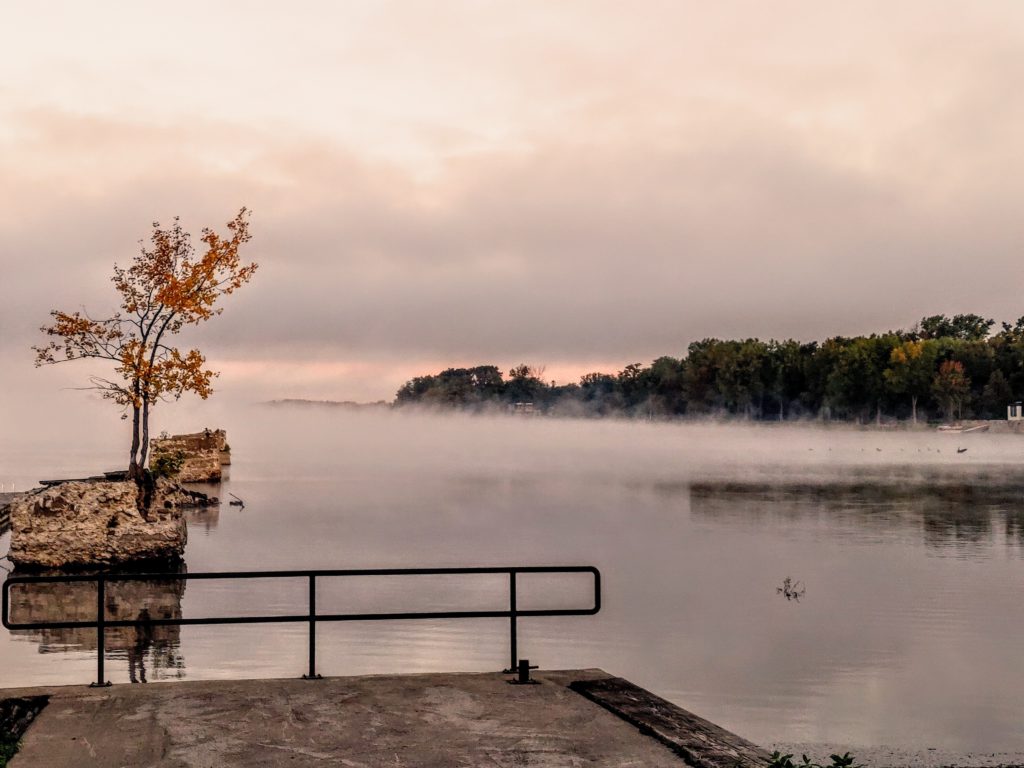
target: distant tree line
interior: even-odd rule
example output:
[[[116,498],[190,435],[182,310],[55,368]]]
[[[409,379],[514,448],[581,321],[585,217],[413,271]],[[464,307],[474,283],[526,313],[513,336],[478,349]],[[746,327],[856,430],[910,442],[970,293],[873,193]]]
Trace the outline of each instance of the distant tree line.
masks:
[[[416,404],[449,409],[478,410],[515,407],[516,403],[531,403],[534,410],[552,415],[663,418],[687,416],[733,416],[763,420],[818,418],[864,422],[884,419],[1005,418],[1007,404],[1024,398],[1024,317],[993,332],[995,321],[971,313],[953,316],[937,315],[923,318],[914,328],[856,337],[836,337],[817,342],[706,339],[690,344],[685,358],[659,357],[648,366],[632,363],[616,374],[595,372],[583,375],[578,383],[560,385],[543,379],[543,370],[520,364],[505,377],[497,367],[454,368],[408,381],[396,394],[395,406]]]

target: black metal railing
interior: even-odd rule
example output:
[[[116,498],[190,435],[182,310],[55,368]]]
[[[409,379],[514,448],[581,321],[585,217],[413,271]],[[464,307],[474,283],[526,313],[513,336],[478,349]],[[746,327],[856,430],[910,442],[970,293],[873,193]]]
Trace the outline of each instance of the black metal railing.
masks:
[[[597,568],[590,566],[525,566],[515,567],[308,570],[188,573],[105,573],[84,575],[34,576],[12,576],[3,585],[1,618],[4,627],[11,630],[70,629],[97,629],[97,679],[93,686],[105,686],[111,684],[104,679],[105,629],[113,627],[140,627],[309,622],[308,671],[302,678],[319,679],[316,669],[316,624],[322,622],[434,619],[510,618],[510,672],[517,668],[517,620],[524,617],[594,615],[601,608],[601,577]],[[151,618],[128,620],[110,620],[106,618],[106,583],[118,581],[231,580],[303,578],[308,579],[308,610],[306,614],[283,615],[182,618]],[[396,612],[388,613],[333,613],[321,614],[317,612],[316,591],[318,579],[360,576],[468,575],[469,574],[508,574],[509,610]],[[11,587],[44,583],[84,583],[96,583],[96,621],[12,622],[9,616]],[[594,602],[593,607],[564,609],[519,609],[517,601],[517,575],[543,573],[589,573],[593,576]]]

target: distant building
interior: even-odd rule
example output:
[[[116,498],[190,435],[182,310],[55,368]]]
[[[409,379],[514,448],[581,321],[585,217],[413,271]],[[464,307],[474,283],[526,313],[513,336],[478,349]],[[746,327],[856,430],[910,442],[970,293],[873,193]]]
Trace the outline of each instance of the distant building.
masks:
[[[521,414],[531,414],[535,413],[535,407],[533,402],[517,402],[513,404],[512,409],[514,413]]]
[[[1024,420],[1024,404],[1019,401],[1009,405],[1007,419],[1010,421],[1019,421]]]

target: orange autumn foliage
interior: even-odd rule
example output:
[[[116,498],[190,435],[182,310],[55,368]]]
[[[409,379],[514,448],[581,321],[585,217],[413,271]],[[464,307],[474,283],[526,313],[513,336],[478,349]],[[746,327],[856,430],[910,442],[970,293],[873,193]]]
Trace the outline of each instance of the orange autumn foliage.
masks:
[[[51,338],[45,346],[35,347],[37,367],[84,358],[112,361],[117,378],[91,378],[92,389],[125,408],[124,419],[131,413],[134,428],[128,475],[139,478],[148,458],[150,409],[160,400],[178,399],[187,391],[206,399],[213,392],[211,382],[217,373],[205,367],[206,359],[197,348],[182,352],[167,340],[188,325],[196,325],[224,311],[216,303],[249,281],[259,265],[242,262],[239,251],[250,239],[248,210],[244,207],[227,225],[228,233],[225,237],[207,228],[201,232],[205,251],[198,256],[188,233],[183,230],[177,217],[169,229],[155,222],[148,246],[144,244],[127,269],[115,265],[112,281],[121,298],[121,309],[112,316],[98,321],[84,312],[51,311],[53,323],[40,329]]]

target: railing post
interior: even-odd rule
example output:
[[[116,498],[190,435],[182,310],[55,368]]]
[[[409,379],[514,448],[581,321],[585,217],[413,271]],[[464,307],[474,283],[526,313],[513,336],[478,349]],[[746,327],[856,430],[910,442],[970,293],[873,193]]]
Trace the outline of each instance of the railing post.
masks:
[[[515,569],[510,569],[509,574],[510,580],[509,584],[510,590],[510,664],[505,673],[511,673],[515,672],[518,664],[517,653],[517,590],[516,573]]]
[[[97,583],[97,677],[96,682],[90,684],[90,687],[106,687],[111,686],[110,681],[105,681],[104,665],[105,661],[105,580],[104,573],[99,573]]]
[[[308,674],[303,675],[303,679],[311,680],[322,679],[322,676],[316,673],[316,575],[310,572],[309,577],[309,647]]]

